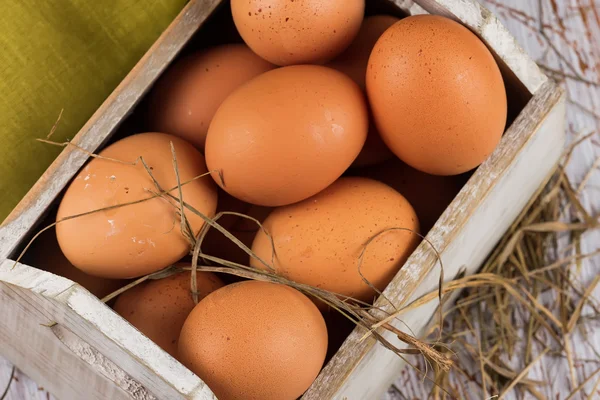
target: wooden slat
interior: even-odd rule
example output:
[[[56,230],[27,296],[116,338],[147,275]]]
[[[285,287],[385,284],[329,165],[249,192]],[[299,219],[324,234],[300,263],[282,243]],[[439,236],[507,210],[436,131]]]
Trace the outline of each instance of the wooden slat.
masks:
[[[97,384],[98,399],[113,398],[108,395],[115,392],[114,398],[119,399],[118,391],[124,391],[138,400],[173,399],[215,400],[214,395],[200,379],[86,290],[69,280],[38,269],[9,260],[0,263],[0,291],[3,295],[2,302],[3,318],[7,318],[7,322],[0,324],[0,347],[4,355],[31,376],[60,398],[88,398],[79,396]],[[60,363],[58,371],[52,367],[53,357],[64,359],[69,363]],[[81,374],[80,378],[74,381],[67,377],[70,373]]]

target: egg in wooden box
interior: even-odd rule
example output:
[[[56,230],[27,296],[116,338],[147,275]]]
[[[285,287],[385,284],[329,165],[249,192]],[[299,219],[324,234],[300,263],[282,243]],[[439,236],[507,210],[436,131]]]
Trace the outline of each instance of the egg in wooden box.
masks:
[[[251,248],[261,260],[273,260],[272,268],[279,274],[293,281],[309,285],[365,302],[370,302],[385,288],[420,242],[418,219],[413,208],[403,196],[387,185],[371,179],[356,177],[343,177],[316,195],[298,203],[277,208],[263,222],[264,231],[258,232]],[[257,259],[250,259],[251,266],[266,269]]]
[[[180,223],[178,199],[178,181],[173,162],[172,144],[178,165],[178,170],[184,201],[206,216],[211,216],[215,213],[217,199],[216,188],[208,176],[202,177],[207,171],[203,156],[189,143],[177,137],[160,133],[142,133],[119,140],[102,151],[84,167],[70,185],[62,199],[58,210],[56,231],[59,244],[64,254],[74,266],[91,275],[109,278],[134,278],[160,270],[176,262],[190,251],[190,242],[185,236]],[[191,234],[197,235],[204,223],[204,219],[187,208],[184,214],[192,230]],[[161,191],[168,191],[172,198],[160,195]]]
[[[370,56],[366,77],[366,84],[369,101],[376,125],[385,143],[399,158],[411,166],[424,172],[437,175],[456,175],[473,169],[487,159],[499,142],[505,128],[507,116],[507,96],[501,72],[492,54],[481,40],[464,26],[448,18],[429,15],[419,15],[405,18],[392,26],[379,38]]]
[[[210,125],[205,148],[207,166],[218,185],[234,197],[252,204],[271,207],[289,204],[303,200],[323,190],[343,174],[360,152],[365,142],[368,128],[368,114],[365,98],[357,84],[343,74],[330,68],[313,65],[299,65],[279,68],[260,75],[235,91],[221,104]]]
[[[181,332],[178,352],[181,361],[205,381],[220,400],[244,399],[253,400],[294,400],[303,394],[318,374],[323,364],[327,350],[328,336],[325,322],[316,306],[303,294],[288,286],[263,281],[247,281],[231,284],[210,294],[195,307],[185,322]]]
[[[365,0],[305,0],[301,1],[273,0],[267,2],[260,0],[231,0],[231,9],[234,22],[243,39],[258,55],[275,64],[284,66],[298,64],[320,64],[330,60],[345,50],[350,44],[359,30],[364,14]]]

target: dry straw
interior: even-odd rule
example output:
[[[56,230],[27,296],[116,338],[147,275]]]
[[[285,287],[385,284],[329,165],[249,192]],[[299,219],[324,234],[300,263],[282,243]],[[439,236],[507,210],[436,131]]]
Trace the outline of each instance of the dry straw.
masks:
[[[575,360],[571,340],[575,334],[586,339],[587,324],[600,316],[600,307],[591,295],[600,281],[599,275],[583,288],[576,278],[584,260],[600,255],[600,249],[584,254],[581,250],[581,237],[585,232],[600,228],[599,216],[588,213],[578,197],[600,161],[595,162],[576,189],[566,176],[565,167],[569,162],[576,146],[590,138],[592,133],[575,141],[548,182],[531,201],[501,240],[478,274],[446,283],[443,288],[444,294],[463,289],[462,295],[453,307],[444,311],[444,326],[437,323],[430,328],[430,334],[442,332],[442,342],[449,346],[438,350],[452,356],[455,365],[448,371],[437,370],[435,380],[438,385],[432,387],[430,398],[488,399],[527,398],[546,399],[550,376],[541,381],[528,379],[529,373],[551,358],[565,358],[569,369],[568,378],[571,390],[568,399],[593,399],[600,384],[599,367],[581,379],[578,375],[575,365],[587,362],[600,366],[600,354],[594,354],[590,360]],[[436,298],[438,293],[429,293],[409,304],[373,326],[374,328]],[[585,394],[586,383],[594,384],[592,391]],[[591,311],[584,317],[583,310],[587,307]],[[439,387],[445,388],[447,392],[441,393]]]

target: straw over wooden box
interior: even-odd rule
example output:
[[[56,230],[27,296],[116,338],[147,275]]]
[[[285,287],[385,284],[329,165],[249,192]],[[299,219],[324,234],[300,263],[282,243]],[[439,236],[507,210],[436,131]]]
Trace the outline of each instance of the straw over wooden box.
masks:
[[[50,209],[55,205],[65,187],[89,158],[84,152],[68,145],[0,229],[0,301],[3,321],[0,325],[0,353],[59,398],[114,399],[211,399],[215,396],[200,379],[172,358],[83,288],[66,279],[14,261]],[[495,54],[504,76],[512,119],[499,146],[488,160],[478,168],[426,237],[441,254],[447,279],[452,279],[460,273],[473,274],[556,166],[564,145],[564,94],[552,81],[547,79],[494,16],[474,0],[380,0],[368,4],[398,15],[430,13],[451,17],[469,27],[481,37]],[[192,0],[144,57],[72,141],[90,152],[97,152],[111,137],[160,75],[187,43],[203,36],[206,22],[224,11],[220,0]],[[403,361],[371,338],[361,341],[365,331],[357,327],[323,369],[303,399],[376,399],[385,391],[404,365]],[[385,297],[399,307],[437,288],[440,273],[439,262],[427,242],[423,242],[385,290]],[[397,329],[421,335],[434,314],[437,303],[431,302],[403,315],[402,320],[393,322]],[[401,348],[407,346],[389,332],[382,332],[385,338]],[[388,310],[392,306],[381,297],[375,305]]]

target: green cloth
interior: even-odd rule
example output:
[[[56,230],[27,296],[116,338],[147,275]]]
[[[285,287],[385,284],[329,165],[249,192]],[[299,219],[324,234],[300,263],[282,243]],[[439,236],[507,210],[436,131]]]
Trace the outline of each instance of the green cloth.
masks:
[[[0,122],[0,221],[4,220],[8,214],[60,152],[60,148],[34,141],[46,136],[63,108],[63,116],[53,139],[59,141],[72,138],[181,10],[187,0],[0,0]]]

